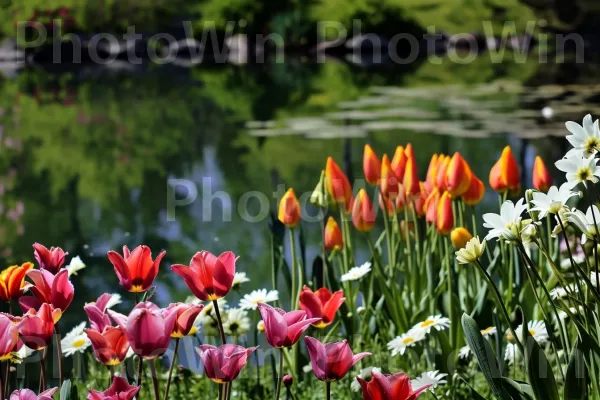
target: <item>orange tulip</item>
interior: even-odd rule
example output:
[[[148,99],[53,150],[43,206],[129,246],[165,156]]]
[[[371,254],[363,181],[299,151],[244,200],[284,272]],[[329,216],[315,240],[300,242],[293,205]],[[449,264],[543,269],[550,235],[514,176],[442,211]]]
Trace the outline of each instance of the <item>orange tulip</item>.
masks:
[[[448,192],[453,196],[459,196],[468,190],[473,175],[469,166],[460,153],[456,152],[452,157],[447,167],[445,179]]]
[[[352,211],[352,221],[357,230],[364,232],[368,232],[374,227],[375,221],[375,214],[372,203],[365,190],[361,189],[354,200]]]
[[[325,172],[325,186],[331,198],[338,203],[344,203],[345,208],[348,209],[352,196],[352,188],[347,177],[341,169],[330,156],[327,160]]]
[[[301,218],[301,214],[300,205],[293,189],[294,188],[290,188],[284,195],[281,199],[279,205],[278,217],[279,221],[288,227],[296,227],[299,223]]]
[[[366,144],[364,148],[363,159],[363,169],[366,181],[372,185],[377,185],[380,178],[381,168],[381,162],[378,156],[373,150],[370,145]]]
[[[520,189],[520,177],[518,165],[510,147],[511,146],[506,146],[503,150],[500,158],[490,171],[489,181],[490,185],[495,191],[500,192],[510,191],[519,193]]]
[[[404,175],[403,184],[404,190],[407,200],[413,199],[419,196],[421,191],[420,183],[418,175],[416,160],[412,146],[409,144],[405,150],[407,157],[406,165]]]
[[[395,152],[391,162],[391,167],[394,173],[398,178],[402,178],[404,176],[407,157],[405,150],[402,146],[398,146]]]
[[[534,164],[533,173],[533,187],[538,190],[542,192],[547,192],[552,184],[552,177],[546,167],[543,161],[540,156],[536,156]]]
[[[442,195],[438,203],[436,217],[436,227],[439,233],[446,235],[450,233],[454,226],[454,220],[452,206],[452,197],[449,192],[445,191]]]
[[[379,206],[382,211],[387,212],[389,218],[390,217],[391,218],[395,212],[396,211],[395,204],[397,201],[395,202],[391,200],[387,197],[382,196],[381,192],[378,196],[379,202]],[[400,196],[399,196],[395,199],[397,200]]]
[[[28,271],[33,268],[33,264],[30,262],[26,262],[19,266],[17,265],[11,266],[7,268],[0,273],[0,299],[8,301],[21,297],[27,284],[26,284],[24,279]]]
[[[414,206],[415,210],[417,216],[420,217],[425,215],[425,208],[424,208],[427,197],[427,193],[425,188],[425,184],[424,182],[420,182],[420,186],[421,190],[419,195],[410,206]]]
[[[453,229],[451,233],[451,240],[454,247],[457,250],[464,248],[469,240],[473,238],[472,234],[468,230],[463,227],[458,227]]]
[[[395,200],[395,204],[396,212],[398,213],[404,211],[404,210],[406,203],[405,193],[404,192],[403,185],[400,185],[400,189],[398,195]]]
[[[343,240],[342,233],[335,219],[331,215],[328,219],[325,229],[325,235],[324,240],[325,248],[330,251],[339,250],[343,250]]]
[[[448,166],[450,162],[450,156],[442,156],[439,158],[436,179],[436,185],[439,191],[442,192],[447,190],[446,181],[446,173]]]
[[[436,185],[437,169],[438,171],[439,159],[444,155],[433,154],[428,167],[426,178],[426,188],[429,194]]]
[[[436,219],[437,211],[437,207],[440,197],[440,191],[435,186],[428,196],[425,202],[424,207],[425,211],[426,221],[430,223],[434,223]]]
[[[478,204],[482,200],[485,193],[485,187],[482,181],[473,174],[470,185],[466,192],[462,193],[462,198],[465,204],[472,206]]]
[[[399,192],[399,186],[400,182],[398,178],[393,171],[388,157],[385,153],[382,159],[381,169],[380,190],[383,195],[391,199],[395,199]]]

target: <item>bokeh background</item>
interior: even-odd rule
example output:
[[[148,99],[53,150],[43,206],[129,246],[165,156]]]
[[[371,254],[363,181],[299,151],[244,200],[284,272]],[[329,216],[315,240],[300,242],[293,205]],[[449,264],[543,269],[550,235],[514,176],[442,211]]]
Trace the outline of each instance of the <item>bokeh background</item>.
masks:
[[[185,263],[201,248],[217,253],[231,249],[241,256],[238,268],[250,276],[249,290],[270,283],[269,221],[247,222],[236,209],[240,198],[249,191],[261,191],[271,198],[277,185],[293,186],[299,194],[314,189],[327,156],[332,156],[353,176],[361,176],[362,149],[369,142],[378,153],[392,154],[396,146],[411,142],[415,148],[422,176],[432,153],[460,151],[484,181],[504,145],[510,144],[518,157],[525,187],[530,185],[533,157],[539,153],[559,180],[552,162],[565,152],[565,120],[580,120],[588,112],[598,115],[600,80],[598,64],[600,4],[594,0],[263,0],[0,0],[0,262],[3,267],[33,259],[32,242],[63,247],[89,266],[75,278],[76,296],[65,325],[83,320],[82,305],[105,291],[119,291],[118,282],[105,255],[109,249],[147,244],[155,251],[168,250],[159,278],[158,303],[185,299],[187,291],[169,270],[169,263]],[[59,20],[62,34],[71,33],[84,42],[99,32],[123,35],[131,25],[147,39],[157,33],[168,33],[181,40],[185,37],[181,22],[189,20],[198,41],[204,29],[214,28],[219,41],[228,45],[227,63],[215,62],[208,47],[201,63],[180,52],[177,62],[160,66],[144,58],[141,64],[130,64],[118,48],[103,50],[118,57],[114,62],[100,66],[83,57],[83,63],[51,63],[52,42],[18,53],[17,22],[33,21],[52,29],[52,19]],[[362,33],[377,35],[384,42],[400,32],[422,36],[430,26],[445,37],[436,42],[439,64],[420,54],[413,63],[401,65],[384,58],[378,63],[373,60],[374,49],[357,35],[330,47],[317,37],[319,21],[336,21],[351,30],[354,19],[360,20]],[[167,220],[168,178],[187,179],[198,185],[199,201],[177,209],[175,221]],[[481,47],[471,63],[461,64],[449,60],[448,51],[461,51],[461,44],[447,40],[455,33],[472,33]],[[274,49],[267,48],[260,63],[252,37],[275,32],[285,40],[284,62],[277,62]],[[583,63],[572,50],[556,60],[555,35],[579,34],[585,46]],[[202,178],[210,178],[212,190],[228,192],[231,202],[213,201],[208,209],[202,203]],[[318,251],[319,224],[305,225],[309,251]],[[502,62],[494,63],[487,48],[492,42],[508,48]],[[532,38],[526,59],[514,60],[520,45]],[[514,22],[511,40],[502,40],[501,33],[506,21]],[[493,40],[484,37],[483,21],[489,21],[494,30]],[[325,49],[326,62],[317,62],[316,49]],[[485,200],[495,207],[497,198],[489,191]],[[548,35],[549,46],[539,44],[539,34]],[[60,45],[67,56],[73,45],[68,41]],[[351,50],[361,45],[363,57],[355,57]],[[220,217],[223,210],[232,212],[231,222]],[[526,32],[531,20],[538,26],[533,34]],[[249,203],[249,211],[256,211],[259,204]],[[547,62],[540,61],[540,54],[547,54]],[[15,62],[16,54],[27,62]]]

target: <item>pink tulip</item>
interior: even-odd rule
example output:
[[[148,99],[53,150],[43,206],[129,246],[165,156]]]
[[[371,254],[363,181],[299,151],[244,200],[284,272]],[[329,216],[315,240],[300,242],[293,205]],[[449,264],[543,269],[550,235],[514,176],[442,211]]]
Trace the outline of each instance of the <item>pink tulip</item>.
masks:
[[[393,375],[386,375],[373,371],[371,381],[368,382],[359,377],[356,378],[362,387],[363,396],[363,400],[416,400],[424,391],[428,389],[430,385],[427,385],[413,392],[409,377],[403,373],[397,373]]]
[[[311,362],[313,371],[317,379],[327,382],[333,382],[342,379],[347,373],[358,361],[367,356],[371,355],[371,353],[359,353],[354,356],[346,340],[339,342],[323,344],[314,338],[308,336],[304,339],[306,344]]]
[[[306,318],[307,315],[305,311],[296,311],[286,312],[281,309],[272,307],[264,303],[258,303],[258,307],[264,322],[266,339],[269,344],[276,348],[280,348],[289,347],[295,344],[300,338],[303,332],[312,324],[321,320],[321,318]]]
[[[129,385],[126,379],[118,376],[115,376],[109,388],[102,392],[90,390],[87,397],[87,400],[132,400],[138,393],[141,387],[137,386]]]
[[[30,389],[25,389],[15,390],[10,396],[10,400],[53,400],[52,396],[59,389],[56,387],[44,391],[37,395]]]
[[[39,350],[45,348],[53,335],[54,325],[61,317],[61,309],[55,309],[50,305],[44,302],[36,313],[34,309],[30,309],[22,318],[19,326],[20,336],[21,339],[26,346],[34,350]]]
[[[187,336],[190,332],[192,330],[195,319],[205,306],[203,305],[197,305],[182,303],[173,303],[161,311],[166,320],[173,312],[175,315],[175,323],[174,328],[171,334],[171,337],[176,338],[181,338]]]
[[[92,303],[88,303],[84,306],[84,310],[87,315],[92,329],[100,333],[103,332],[104,328],[111,325],[110,318],[106,312],[108,303],[111,299],[112,295],[108,293],[104,293],[98,298],[96,302]]]
[[[19,343],[19,328],[18,324],[13,324],[13,320],[6,315],[0,313],[0,361],[4,361],[12,359],[12,352],[16,351],[16,349]]]
[[[109,260],[113,265],[116,274],[122,287],[126,290],[130,292],[138,293],[147,291],[151,286],[158,273],[160,263],[166,252],[164,251],[159,254],[153,262],[151,250],[148,246],[143,245],[136,247],[131,253],[127,246],[123,246],[123,256],[112,250],[107,253]]]
[[[168,348],[171,336],[176,321],[177,313],[171,313],[164,317],[160,308],[151,302],[142,302],[137,304],[128,317],[110,310],[108,310],[110,316],[124,331],[128,341],[134,353],[145,359],[153,359],[165,353]]]
[[[36,310],[44,303],[50,304],[55,308],[60,309],[63,313],[68,308],[74,296],[74,288],[69,279],[67,270],[63,269],[54,276],[49,270],[30,270],[26,275],[33,280],[34,284],[29,287],[34,296],[24,296],[19,299],[19,303],[22,310],[25,313],[32,308]]]
[[[50,273],[55,274],[60,270],[64,263],[65,256],[69,254],[65,252],[59,247],[52,247],[48,250],[44,245],[37,243],[33,243],[34,252],[34,256],[38,263],[40,269],[49,271]]]
[[[258,347],[253,347],[247,349],[241,346],[230,344],[226,344],[219,347],[208,345],[203,345],[197,350],[203,363],[205,372],[208,378],[217,383],[221,384],[232,381],[237,378],[241,370],[246,364],[248,356],[255,351]]]
[[[223,253],[218,257],[207,251],[200,251],[194,255],[188,267],[184,265],[172,265],[171,270],[183,278],[188,287],[197,298],[204,301],[213,301],[223,297],[229,292],[232,286],[235,273],[235,266],[236,258],[233,252],[229,251]]]

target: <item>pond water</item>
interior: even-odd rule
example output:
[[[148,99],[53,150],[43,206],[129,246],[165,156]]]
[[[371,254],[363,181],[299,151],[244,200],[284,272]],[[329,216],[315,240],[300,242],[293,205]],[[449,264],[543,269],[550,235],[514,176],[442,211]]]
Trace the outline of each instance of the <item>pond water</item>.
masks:
[[[237,267],[252,278],[247,289],[270,287],[270,245],[267,208],[275,209],[274,193],[282,194],[281,185],[294,187],[299,194],[312,191],[328,156],[333,156],[353,177],[362,177],[362,148],[369,142],[378,153],[392,154],[397,146],[411,142],[415,149],[422,178],[432,152],[461,152],[484,183],[503,146],[510,143],[518,156],[526,186],[530,186],[533,157],[540,153],[557,178],[552,162],[565,152],[564,120],[580,120],[588,112],[598,116],[600,85],[595,64],[540,64],[535,60],[494,64],[485,54],[469,64],[417,62],[407,67],[366,67],[335,59],[317,65],[300,59],[287,59],[284,64],[199,66],[187,69],[170,66],[131,66],[118,63],[101,67],[80,67],[61,72],[42,66],[24,68],[7,77],[0,75],[1,142],[0,213],[0,260],[4,266],[33,259],[32,242],[62,247],[83,259],[89,267],[74,279],[76,294],[67,325],[82,320],[82,305],[104,292],[121,289],[106,256],[107,250],[147,243],[154,251],[168,250],[159,275],[158,302],[185,300],[188,290],[168,268],[171,263],[187,263],[195,252],[204,248],[216,253],[230,249],[241,256]],[[169,209],[173,195],[168,181],[185,180],[198,191],[196,201]],[[319,224],[305,225],[309,254],[318,252]],[[496,206],[496,196],[488,190],[485,204]],[[175,198],[180,199],[187,194],[178,190]]]

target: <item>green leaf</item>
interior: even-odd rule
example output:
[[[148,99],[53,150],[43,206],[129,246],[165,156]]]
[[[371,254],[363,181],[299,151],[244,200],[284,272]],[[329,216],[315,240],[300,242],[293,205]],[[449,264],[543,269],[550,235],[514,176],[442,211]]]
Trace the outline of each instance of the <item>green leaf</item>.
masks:
[[[564,400],[578,400],[587,398],[587,387],[586,372],[585,359],[580,347],[580,342],[578,341],[572,350],[568,367],[565,379],[564,394]]]
[[[60,400],[69,400],[71,399],[72,391],[71,389],[72,385],[70,380],[65,380],[62,385],[61,389],[60,390]],[[76,397],[73,399],[76,400]]]
[[[492,349],[487,340],[483,337],[477,324],[473,318],[464,313],[462,317],[462,324],[467,343],[477,359],[479,365],[489,385],[491,390],[495,397],[501,400],[510,400],[510,398],[503,388],[502,381],[502,375],[499,369],[498,364]]]
[[[523,327],[521,341],[524,347],[524,360],[530,384],[537,400],[560,400],[557,384],[550,364],[545,354],[535,339],[531,335],[528,328],[528,321],[521,309]]]
[[[485,398],[478,393],[461,375],[457,374],[455,376],[464,384],[471,390],[472,399],[477,400],[485,400]]]
[[[505,377],[503,377],[504,389],[506,390],[513,400],[535,400],[535,397],[529,385],[523,384]]]

